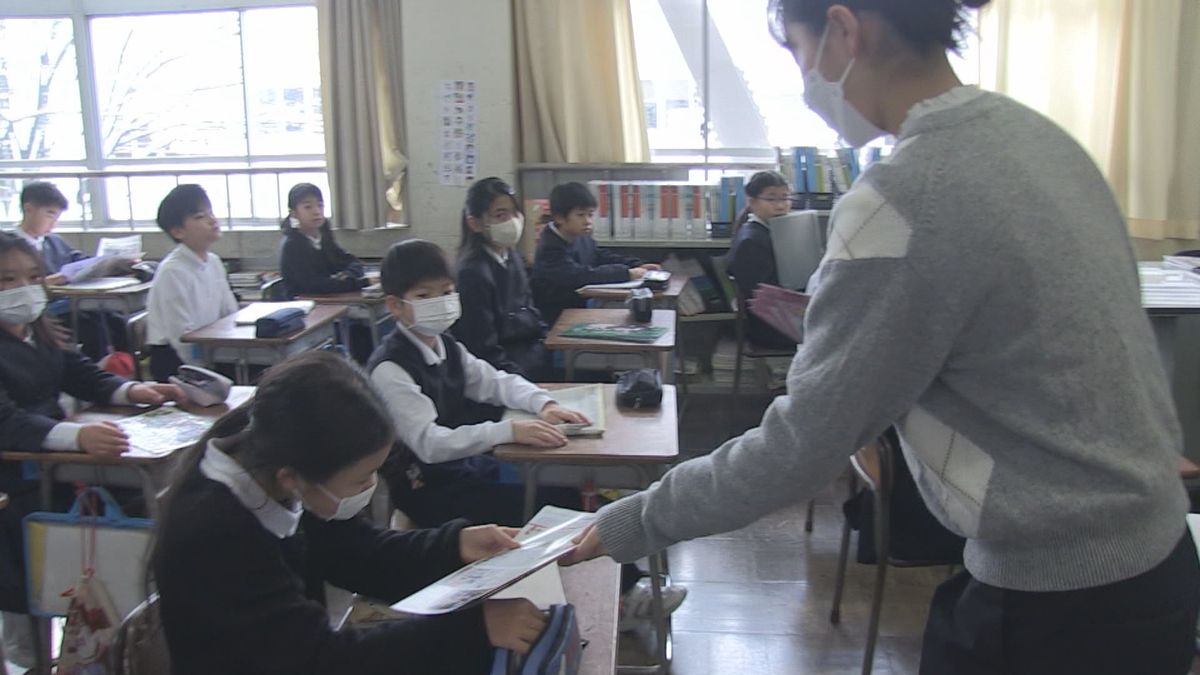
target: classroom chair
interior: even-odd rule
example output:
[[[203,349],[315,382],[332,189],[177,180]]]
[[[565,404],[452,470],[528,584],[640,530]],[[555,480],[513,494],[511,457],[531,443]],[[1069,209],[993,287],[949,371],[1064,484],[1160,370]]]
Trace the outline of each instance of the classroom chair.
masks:
[[[170,675],[171,671],[169,653],[160,615],[158,594],[152,594],[150,598],[134,609],[123,621],[118,630],[113,659],[115,675]]]
[[[852,498],[857,492],[857,482],[861,480],[872,493],[874,539],[877,562],[867,636],[861,672],[865,675],[870,675],[873,668],[874,652],[878,634],[887,571],[889,567],[921,567],[947,565],[951,575],[958,561],[916,561],[900,560],[890,556],[890,509],[895,463],[902,453],[890,436],[883,434],[876,442],[861,449],[850,458],[849,494]],[[848,564],[851,524],[847,517],[843,526],[833,601],[829,621],[836,626],[840,621],[840,609]]]
[[[264,284],[261,288],[261,300],[269,302],[278,302],[290,300],[290,295],[286,287],[282,278],[276,278]]]
[[[143,381],[147,379],[149,354],[145,346],[147,326],[148,311],[144,310],[129,316],[126,321],[126,331],[130,352],[133,358],[136,380]]]
[[[736,343],[737,345],[733,386],[733,405],[736,410],[740,389],[743,359],[761,359],[773,357],[795,357],[795,349],[774,349],[757,347],[746,339],[745,332],[745,325],[748,308],[747,298],[739,291],[737,295],[737,306],[735,326]],[[730,283],[736,287],[736,282],[730,277]]]

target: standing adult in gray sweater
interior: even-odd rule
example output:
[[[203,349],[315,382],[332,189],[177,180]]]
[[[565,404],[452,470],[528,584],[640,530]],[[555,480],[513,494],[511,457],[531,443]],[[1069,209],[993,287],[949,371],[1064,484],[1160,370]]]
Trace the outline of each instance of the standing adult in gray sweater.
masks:
[[[788,393],[772,402],[760,425],[704,457],[681,464],[648,490],[605,507],[572,559],[604,554],[631,561],[679,541],[742,527],[777,509],[805,500],[839,475],[851,454],[894,425],[900,433],[905,458],[929,508],[948,528],[967,538],[964,573],[938,588],[927,627],[920,672],[942,674],[1187,673],[1200,595],[1200,569],[1185,524],[1186,500],[1177,470],[1181,431],[1150,327],[1140,305],[1138,278],[1122,215],[1104,179],[1082,148],[1052,122],[1009,99],[960,85],[944,52],[954,47],[964,5],[979,7],[988,0],[775,0],[778,34],[805,73],[807,103],[855,147],[889,132],[898,138],[895,153],[866,172],[833,211],[830,244],[805,321],[805,340],[788,373]]]

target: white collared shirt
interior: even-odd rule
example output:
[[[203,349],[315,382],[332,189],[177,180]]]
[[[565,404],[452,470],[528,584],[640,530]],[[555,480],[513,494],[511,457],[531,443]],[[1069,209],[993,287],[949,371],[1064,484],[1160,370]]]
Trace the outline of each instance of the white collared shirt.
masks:
[[[208,325],[238,310],[237,302],[230,288],[221,259],[211,250],[204,261],[186,245],[179,244],[163,261],[158,268],[149,294],[146,341],[148,345],[171,345],[184,363],[195,364],[197,360],[193,346],[179,341],[183,335]]]
[[[506,266],[509,259],[509,250],[505,249],[501,252],[497,252],[489,246],[487,246],[486,250],[491,257],[499,263],[502,267]]]
[[[35,237],[26,232],[19,224],[13,232],[29,243],[40,253],[42,253],[45,239],[45,236]]]
[[[279,539],[295,535],[303,510],[297,501],[294,508],[289,508],[271,498],[252,476],[234,459],[219,449],[214,441],[210,440],[199,466],[201,473],[206,477],[227,486],[242,505],[249,510],[266,530]]]
[[[451,429],[437,424],[438,412],[433,401],[423,393],[410,374],[394,362],[384,361],[371,374],[372,381],[383,396],[394,421],[399,439],[425,463],[441,463],[483,454],[502,444],[511,443],[513,438],[512,421],[488,422]],[[461,353],[466,384],[464,395],[470,400],[538,414],[547,403],[555,402],[550,394],[522,377],[496,369],[485,361],[475,357],[459,343],[455,342]],[[418,347],[427,365],[441,364],[446,358],[443,342],[439,339],[434,350],[401,324],[397,323],[397,331]]]

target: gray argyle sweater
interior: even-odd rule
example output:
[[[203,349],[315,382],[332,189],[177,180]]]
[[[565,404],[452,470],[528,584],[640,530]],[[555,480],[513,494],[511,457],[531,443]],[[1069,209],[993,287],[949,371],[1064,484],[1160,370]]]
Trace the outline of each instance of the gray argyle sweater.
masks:
[[[792,503],[802,502],[836,478],[851,454],[894,423],[900,432],[905,457],[927,504],[942,524],[966,538],[965,567],[984,583],[1015,590],[1052,591],[1098,586],[1139,575],[1165,559],[1184,532],[1185,496],[1178,474],[1181,434],[1168,384],[1140,298],[1136,266],[1122,217],[1102,175],[1082,149],[1052,122],[1006,97],[963,87],[913,107],[901,131],[895,154],[867,171],[833,211],[830,244],[805,322],[805,340],[790,369],[787,394],[772,402],[760,425],[704,457],[678,465],[653,487],[602,509],[597,522],[602,542],[616,560],[628,561],[678,541],[734,529]]]

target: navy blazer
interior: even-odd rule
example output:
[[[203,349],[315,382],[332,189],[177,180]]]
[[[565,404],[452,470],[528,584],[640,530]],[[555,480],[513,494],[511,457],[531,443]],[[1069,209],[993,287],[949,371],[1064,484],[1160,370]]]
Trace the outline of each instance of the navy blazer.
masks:
[[[515,251],[510,250],[506,264],[502,264],[486,250],[475,250],[459,261],[457,285],[462,307],[462,316],[450,331],[475,356],[486,361],[496,368],[534,380],[541,376],[544,358],[542,343],[546,328],[535,305],[526,274],[524,262]]]
[[[324,295],[351,292],[367,286],[362,265],[357,258],[338,246],[328,224],[321,228],[321,248],[317,249],[308,238],[296,228],[289,228],[284,234],[280,249],[280,269],[284,284],[290,295]],[[338,277],[343,272],[346,276]]]
[[[641,265],[640,260],[599,248],[592,236],[582,236],[569,243],[549,225],[542,232],[537,249],[533,273],[532,286],[535,302],[547,323],[552,326],[564,309],[586,307],[586,300],[575,291],[580,287],[591,284],[614,283],[630,280],[629,269]]]
[[[744,223],[738,231],[727,258],[727,271],[734,278],[740,298],[750,298],[758,284],[779,285],[775,254],[769,228],[759,220],[751,219]],[[753,314],[747,312],[744,326],[747,339],[755,345],[766,348],[787,349],[796,346],[794,341]]]
[[[45,235],[41,252],[48,274],[56,274],[67,264],[81,260],[89,257],[73,247],[60,236],[51,233]]]

